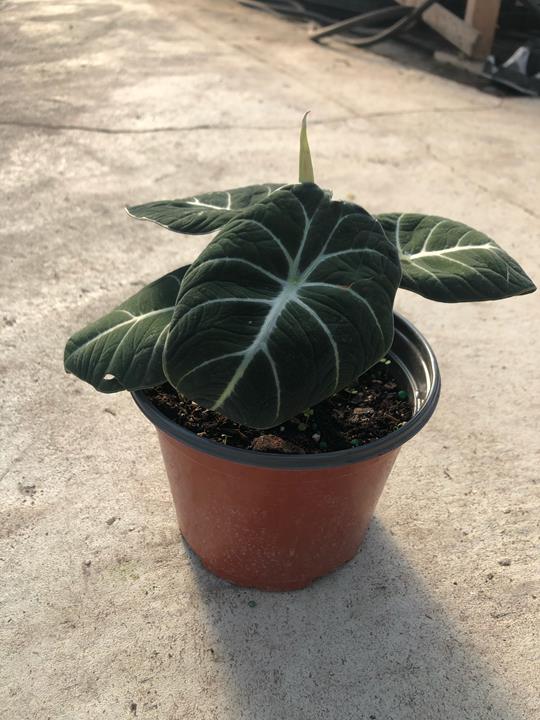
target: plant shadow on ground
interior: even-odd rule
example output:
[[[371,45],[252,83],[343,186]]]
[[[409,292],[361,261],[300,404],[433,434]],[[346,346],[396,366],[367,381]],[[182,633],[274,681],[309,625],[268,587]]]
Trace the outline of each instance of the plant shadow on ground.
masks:
[[[448,618],[440,602],[434,599],[387,529],[374,520],[359,555],[347,565],[304,590],[288,593],[267,593],[234,587],[209,574],[186,545],[200,597],[201,615],[206,613],[208,648],[227,699],[231,718],[257,720],[286,719],[387,720],[522,720],[523,716],[511,704],[499,682],[456,626]]]

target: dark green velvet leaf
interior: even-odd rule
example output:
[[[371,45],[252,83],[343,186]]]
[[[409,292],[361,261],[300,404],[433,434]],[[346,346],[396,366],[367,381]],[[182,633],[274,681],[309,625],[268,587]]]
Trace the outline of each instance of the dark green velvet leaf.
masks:
[[[254,204],[265,199],[284,185],[268,183],[263,185],[254,185],[223,191],[210,192],[187,198],[152,202],[127,208],[128,213],[135,218],[151,221],[176,232],[188,234],[203,234],[213,232],[244,210]]]
[[[399,251],[403,274],[400,286],[430,299],[443,302],[458,302],[495,300],[529,293],[535,291],[535,286],[518,263],[490,238],[462,223],[435,216],[392,213],[377,216],[389,238],[393,239]]]
[[[378,221],[355,204],[331,201],[327,193],[314,184],[300,184],[276,192],[235,219],[231,220],[196,260],[185,275],[164,350],[165,375],[180,393],[206,407],[218,410],[232,420],[257,428],[273,427],[345,387],[384,355],[393,339],[393,301],[400,279],[400,267],[395,245],[387,239]]]
[[[126,389],[133,390],[156,386],[165,381],[162,365],[162,354],[169,323],[171,319],[182,279],[189,266],[185,266],[149,284],[109,313],[73,335],[66,345],[64,359],[65,369],[89,383],[102,392],[114,392]]]

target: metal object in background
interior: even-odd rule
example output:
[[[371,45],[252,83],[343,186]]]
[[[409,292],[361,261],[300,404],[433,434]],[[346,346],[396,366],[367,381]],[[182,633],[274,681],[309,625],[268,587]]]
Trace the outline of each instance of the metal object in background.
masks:
[[[540,97],[540,40],[536,39],[520,47],[502,64],[498,65],[493,54],[488,57],[484,66],[483,76],[498,84],[508,87],[520,93],[534,97]]]

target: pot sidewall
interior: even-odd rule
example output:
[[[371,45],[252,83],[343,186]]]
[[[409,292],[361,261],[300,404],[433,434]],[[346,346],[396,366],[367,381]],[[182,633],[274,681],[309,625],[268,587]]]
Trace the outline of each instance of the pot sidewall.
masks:
[[[358,550],[399,450],[356,463],[329,468],[296,470],[256,467],[229,461],[194,449],[158,430],[158,435],[181,533],[205,566],[215,574],[238,585],[269,590],[285,590],[303,587],[353,558]]]

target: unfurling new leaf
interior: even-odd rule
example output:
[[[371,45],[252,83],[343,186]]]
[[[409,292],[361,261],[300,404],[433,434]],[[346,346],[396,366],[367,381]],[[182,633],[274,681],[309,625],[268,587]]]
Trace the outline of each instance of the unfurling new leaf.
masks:
[[[310,150],[307,133],[307,116],[309,112],[304,115],[302,122],[300,136],[299,169],[299,183],[314,183],[314,174]]]

